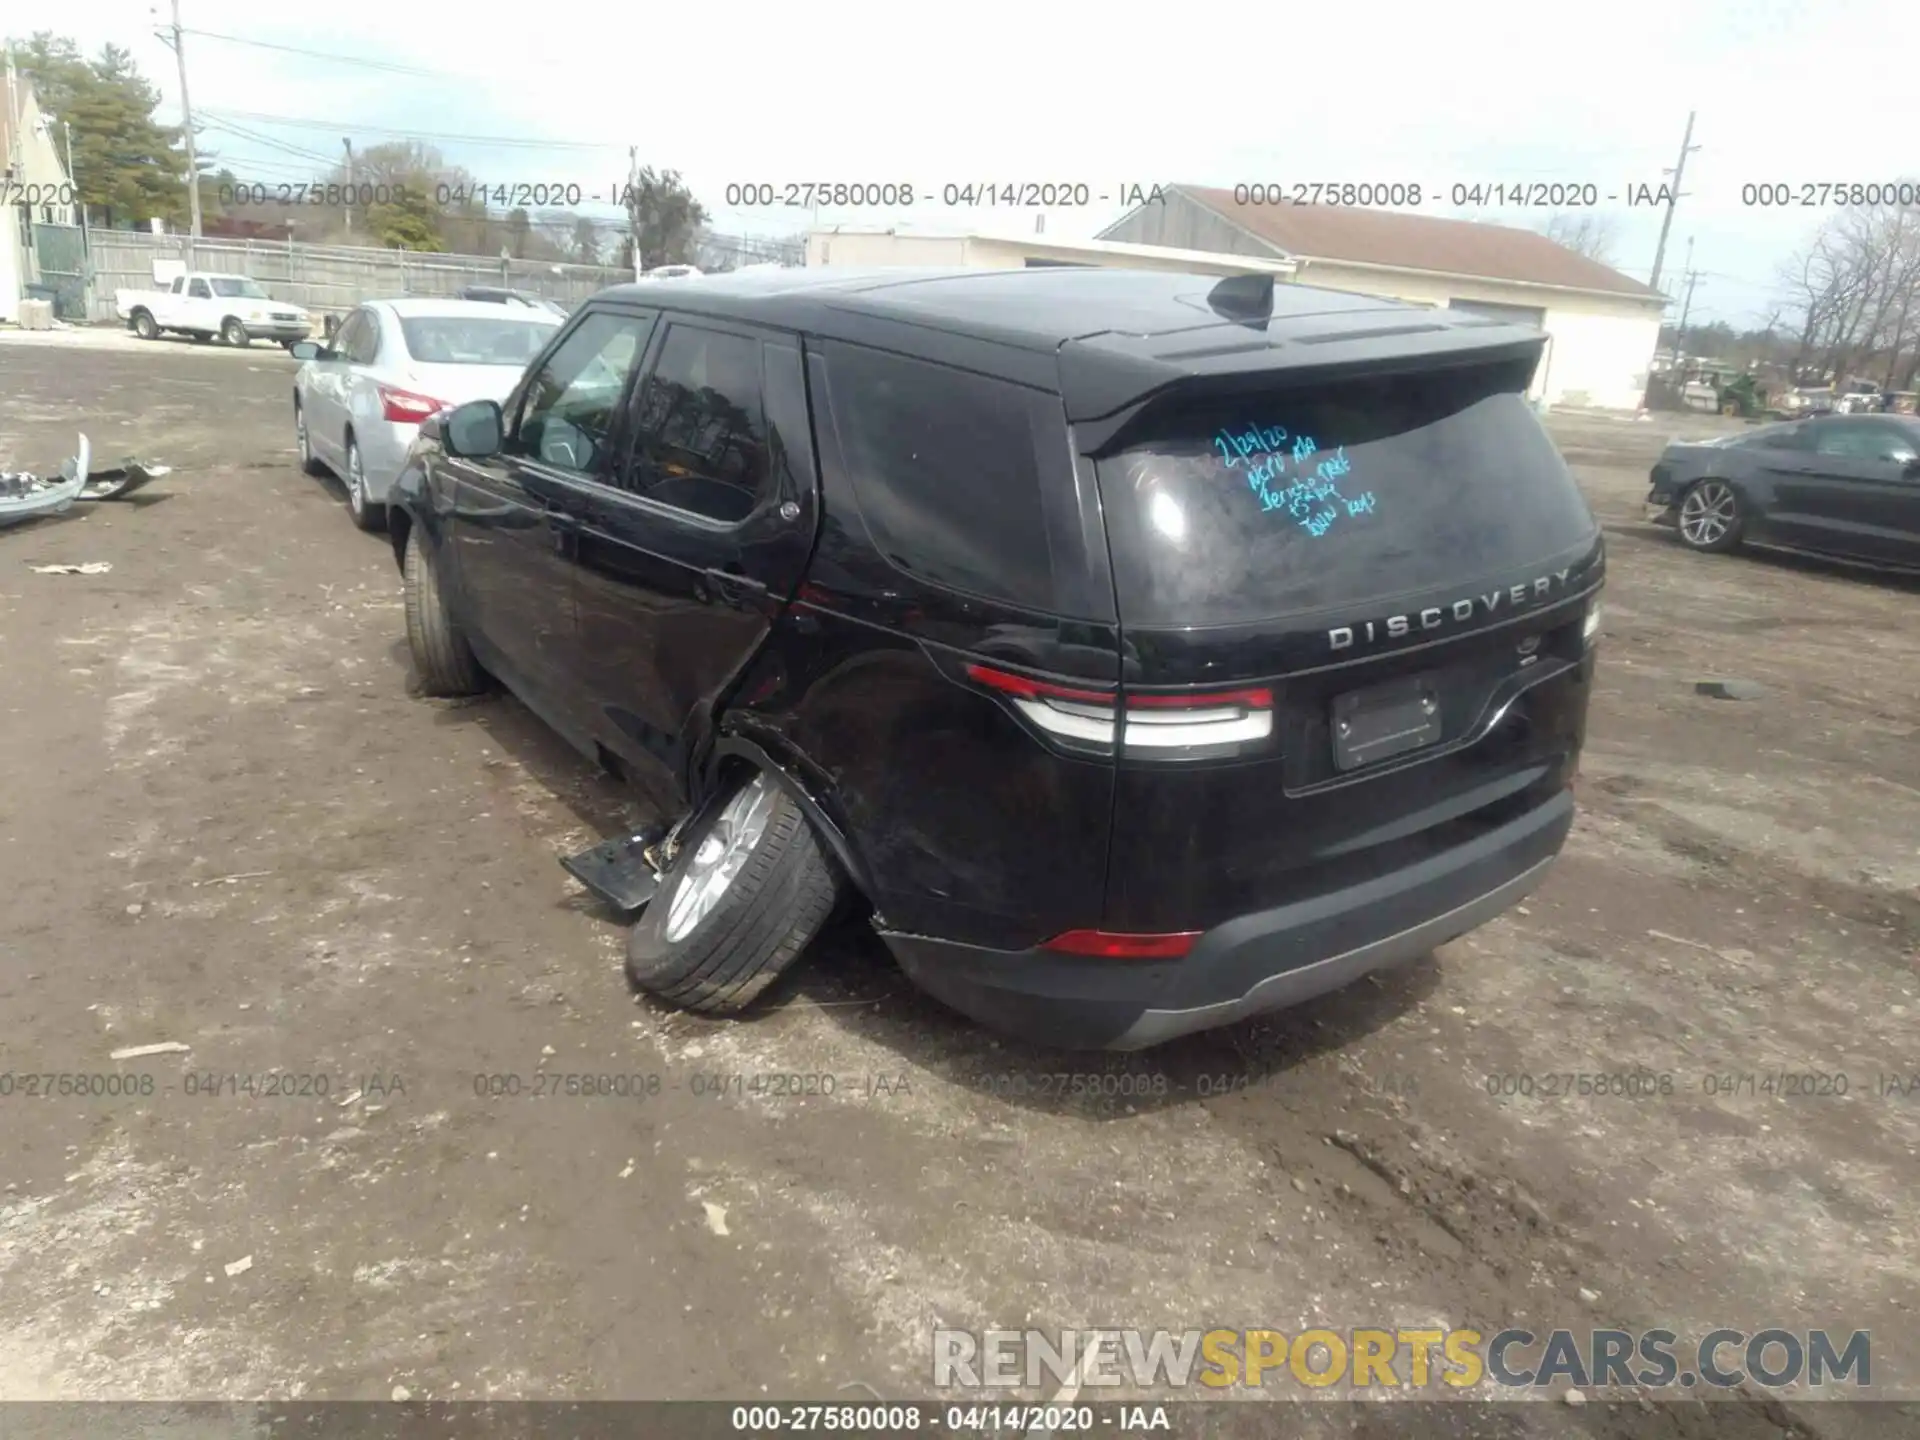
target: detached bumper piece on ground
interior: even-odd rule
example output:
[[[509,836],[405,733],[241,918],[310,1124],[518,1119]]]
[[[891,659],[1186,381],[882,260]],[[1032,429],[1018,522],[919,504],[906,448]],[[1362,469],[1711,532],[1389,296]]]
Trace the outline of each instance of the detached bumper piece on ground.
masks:
[[[129,456],[118,466],[97,472],[90,468],[91,448],[87,437],[81,434],[76,454],[62,462],[58,477],[42,477],[30,472],[0,472],[0,528],[67,511],[77,501],[105,501],[123,498],[152,480],[170,473],[170,467],[146,464]]]

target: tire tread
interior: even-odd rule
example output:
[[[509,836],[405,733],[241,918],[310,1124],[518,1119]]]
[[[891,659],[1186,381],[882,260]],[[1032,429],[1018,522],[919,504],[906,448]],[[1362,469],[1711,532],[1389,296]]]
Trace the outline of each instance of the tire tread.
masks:
[[[468,643],[446,610],[434,567],[417,530],[408,533],[404,561],[404,604],[406,629],[410,649],[424,693],[433,696],[468,696],[481,692],[485,679]]]
[[[664,939],[667,891],[656,900],[661,909],[644,917],[635,928],[627,967],[634,982],[666,1002],[705,1014],[732,1014],[744,1009],[796,962],[827,921],[839,896],[839,878],[801,809],[787,792],[776,787],[775,814],[751,857],[716,909],[686,940],[677,944]],[[635,953],[644,945],[657,953],[643,959]]]

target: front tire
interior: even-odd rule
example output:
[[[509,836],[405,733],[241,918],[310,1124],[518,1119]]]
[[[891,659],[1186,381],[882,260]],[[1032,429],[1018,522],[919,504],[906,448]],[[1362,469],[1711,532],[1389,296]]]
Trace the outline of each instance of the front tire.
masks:
[[[250,338],[242,322],[236,318],[229,318],[223,324],[220,332],[223,343],[235,348],[247,348],[250,344]]]
[[[626,970],[633,985],[673,1005],[708,1014],[733,1014],[745,1008],[796,961],[828,921],[839,895],[839,877],[795,799],[771,775],[759,771],[715,794],[688,826],[657,894],[631,932]]]
[[[1709,477],[1698,481],[1686,491],[1682,498],[1677,519],[1677,529],[1683,543],[1692,549],[1705,553],[1722,553],[1733,550],[1740,544],[1747,521],[1746,508],[1737,491],[1725,480]]]
[[[486,688],[484,676],[462,631],[448,612],[439,584],[436,567],[417,525],[408,532],[403,559],[404,610],[409,648],[424,693],[430,696],[472,696]]]
[[[385,506],[369,501],[362,457],[356,442],[350,436],[347,442],[345,483],[350,514],[357,528],[367,532],[378,532],[385,528]]]

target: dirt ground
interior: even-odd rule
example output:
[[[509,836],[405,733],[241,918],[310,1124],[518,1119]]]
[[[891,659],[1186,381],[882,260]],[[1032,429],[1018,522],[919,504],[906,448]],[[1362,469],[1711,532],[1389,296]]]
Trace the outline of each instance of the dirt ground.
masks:
[[[0,1099],[0,1398],[172,1398],[898,1398],[931,1396],[931,1327],[1476,1326],[1871,1330],[1877,1392],[1920,1402],[1920,1042],[1920,585],[1777,557],[1699,558],[1640,521],[1647,466],[1667,435],[1728,422],[1555,417],[1551,426],[1611,536],[1602,665],[1573,839],[1549,882],[1524,907],[1423,962],[1293,1012],[1134,1057],[1060,1056],[998,1041],[911,991],[870,936],[836,932],[772,1004],[744,1022],[710,1023],[633,999],[619,969],[623,935],[554,861],[642,818],[637,803],[506,697],[453,705],[410,696],[397,573],[385,542],[352,529],[337,489],[292,462],[291,361],[276,351],[0,340],[0,463],[50,468],[85,424],[99,457],[135,451],[178,467],[139,498],[0,533],[0,1073],[134,1076],[134,1095]],[[1497,1433],[1666,1436],[1895,1433],[1869,1412],[1790,1395],[1769,1413],[1687,1400],[1513,1407]],[[1673,1092],[1634,1099],[1490,1095],[1503,1076],[1627,1070],[1672,1076]],[[662,1076],[647,1098],[483,1094],[541,1073]],[[1056,1071],[1129,1076],[1165,1093],[1089,1100],[1040,1092]],[[1846,1095],[1763,1093],[1779,1070],[1845,1076]],[[833,1095],[777,1097],[752,1085],[759,1074],[835,1076]],[[1696,696],[1696,679],[1757,680],[1757,701]],[[294,1094],[252,1094],[201,1077],[272,1073]],[[110,561],[104,575],[36,575],[31,563]],[[1324,1433],[1366,1433],[1365,1407],[1338,1407]],[[192,1049],[114,1063],[111,1051],[164,1041]]]

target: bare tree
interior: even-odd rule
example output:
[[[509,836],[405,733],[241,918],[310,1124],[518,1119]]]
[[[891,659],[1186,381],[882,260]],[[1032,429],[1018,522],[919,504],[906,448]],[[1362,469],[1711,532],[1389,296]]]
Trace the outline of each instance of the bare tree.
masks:
[[[1612,265],[1617,237],[1617,227],[1613,217],[1589,210],[1555,213],[1540,225],[1539,232],[1561,246],[1602,264]]]
[[[1909,388],[1920,365],[1920,217],[1909,209],[1890,207],[1846,210],[1824,223],[1803,249],[1781,271],[1785,313],[1797,332],[1794,362],[1796,371],[1815,363],[1839,383],[1859,372],[1878,373],[1885,388]]]

